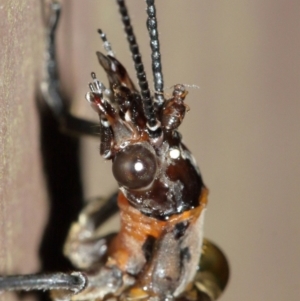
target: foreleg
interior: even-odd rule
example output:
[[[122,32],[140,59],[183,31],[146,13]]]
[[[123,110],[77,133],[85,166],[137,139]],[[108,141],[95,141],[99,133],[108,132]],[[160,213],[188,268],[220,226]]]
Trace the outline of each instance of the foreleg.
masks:
[[[41,91],[43,99],[51,109],[54,115],[59,122],[61,129],[73,135],[84,135],[99,136],[96,130],[99,126],[98,124],[74,116],[69,113],[69,109],[66,100],[65,102],[60,91],[60,80],[58,72],[56,53],[56,46],[55,42],[56,38],[56,32],[59,20],[61,9],[59,2],[53,2],[51,5],[51,12],[49,22],[46,33],[46,48],[44,65],[44,72],[43,79],[41,83]]]
[[[107,251],[108,244],[114,234],[107,235],[103,237],[98,231],[108,219],[118,212],[117,199],[117,194],[115,194],[106,200],[99,198],[89,202],[80,214],[78,220],[72,224],[65,244],[64,251],[65,256],[67,256],[74,266],[81,269],[88,269],[96,265],[101,263],[101,260]]]

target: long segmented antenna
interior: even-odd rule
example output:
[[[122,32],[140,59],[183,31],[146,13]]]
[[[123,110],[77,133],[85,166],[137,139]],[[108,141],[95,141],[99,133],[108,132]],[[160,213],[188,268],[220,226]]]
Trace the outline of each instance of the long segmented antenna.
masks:
[[[106,35],[101,29],[98,29],[98,32],[103,43],[103,46],[108,55],[109,55],[113,57],[114,57],[114,51],[113,53],[112,48],[110,42],[107,40]]]
[[[147,11],[148,17],[147,22],[147,26],[150,38],[150,44],[152,52],[151,56],[152,60],[152,68],[154,81],[155,93],[155,101],[159,104],[157,105],[162,105],[164,101],[163,93],[164,88],[164,84],[162,70],[161,57],[159,41],[158,35],[157,24],[156,11],[155,7],[154,0],[146,0],[147,6]]]
[[[154,136],[159,136],[161,132],[160,124],[156,118],[149,88],[148,83],[144,69],[144,65],[143,65],[141,56],[131,24],[130,19],[127,8],[123,0],[117,0],[119,7],[119,11],[121,15],[124,28],[127,38],[134,63],[136,71],[138,82],[141,92],[143,104],[143,108],[145,116],[147,120],[147,125],[150,131],[150,135]]]

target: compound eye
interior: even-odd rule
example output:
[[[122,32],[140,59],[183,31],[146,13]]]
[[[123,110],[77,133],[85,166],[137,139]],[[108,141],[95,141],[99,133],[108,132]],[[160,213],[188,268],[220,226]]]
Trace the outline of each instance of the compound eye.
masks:
[[[112,168],[113,174],[115,178],[121,186],[124,186],[130,189],[139,189],[148,186],[153,181],[156,174],[157,167],[155,155],[147,148],[139,143],[135,145],[130,145],[125,148],[117,153],[114,159]]]

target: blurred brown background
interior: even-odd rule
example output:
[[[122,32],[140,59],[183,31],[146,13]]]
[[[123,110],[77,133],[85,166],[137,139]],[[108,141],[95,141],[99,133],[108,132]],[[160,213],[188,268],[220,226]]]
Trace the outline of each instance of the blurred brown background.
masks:
[[[218,244],[226,253],[231,263],[231,281],[221,301],[252,301],[281,300],[298,301],[300,297],[300,187],[299,183],[300,173],[300,1],[219,0],[213,1],[187,0],[157,0],[157,5],[164,77],[166,88],[178,83],[198,85],[199,89],[191,88],[186,102],[191,108],[181,128],[184,139],[199,163],[205,182],[210,189],[209,208],[206,219],[206,236]],[[111,0],[85,1],[75,1],[65,0],[63,4],[64,10],[60,26],[59,41],[61,70],[64,92],[76,102],[75,113],[90,118],[96,118],[84,100],[91,71],[95,71],[101,80],[105,77],[96,60],[95,51],[103,49],[95,29],[101,27],[106,33],[118,58],[134,76],[130,56],[115,3]],[[107,194],[113,191],[116,185],[111,174],[111,164],[102,160],[98,155],[99,142],[88,138],[82,140],[83,154],[82,161],[86,197]],[[145,3],[141,0],[129,0],[128,4],[138,40],[148,72],[148,77],[152,82],[148,36],[145,25]]]

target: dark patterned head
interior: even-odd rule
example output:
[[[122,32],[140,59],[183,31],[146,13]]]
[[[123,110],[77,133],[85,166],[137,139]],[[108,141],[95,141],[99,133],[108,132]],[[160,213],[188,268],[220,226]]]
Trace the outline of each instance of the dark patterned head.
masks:
[[[150,94],[140,54],[135,39],[126,8],[123,1],[119,1],[120,10],[129,42],[137,74],[139,89],[136,88],[123,66],[113,55],[104,34],[100,30],[100,35],[109,54],[107,55],[97,52],[98,61],[104,69],[108,77],[110,87],[106,88],[92,72],[93,81],[90,85],[91,92],[87,92],[87,99],[100,118],[100,136],[101,140],[100,153],[106,159],[112,159],[112,170],[122,192],[133,206],[145,214],[156,218],[165,219],[171,215],[183,212],[199,205],[199,198],[203,184],[201,177],[194,159],[191,154],[181,141],[181,136],[177,130],[185,115],[186,107],[184,100],[187,94],[185,87],[179,84],[174,86],[171,98],[166,98],[163,92],[163,83],[161,71],[161,63],[156,58],[160,57],[156,23],[155,9],[152,1],[147,1],[148,23],[151,40],[151,45],[156,45],[154,50],[152,46],[153,67],[155,90],[154,96]]]

